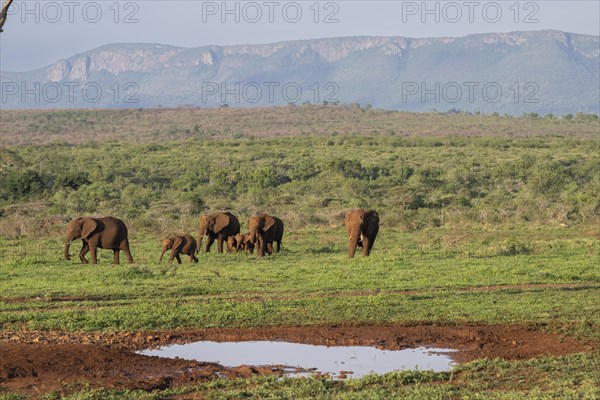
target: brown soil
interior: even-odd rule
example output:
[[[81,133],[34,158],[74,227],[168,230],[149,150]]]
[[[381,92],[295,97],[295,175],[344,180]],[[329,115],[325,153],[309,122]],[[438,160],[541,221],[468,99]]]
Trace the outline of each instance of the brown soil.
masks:
[[[451,356],[457,361],[462,362],[485,357],[512,360],[526,359],[544,355],[562,355],[598,349],[598,343],[579,341],[571,337],[556,335],[517,326],[498,325],[492,326],[379,325],[375,326],[268,327],[260,328],[185,330],[171,332],[93,334],[83,334],[59,332],[0,332],[0,391],[10,391],[34,396],[49,391],[72,391],[74,382],[89,382],[92,386],[118,389],[133,388],[148,390],[191,384],[220,377],[246,377],[256,374],[283,375],[283,366],[244,366],[228,368],[216,364],[176,359],[163,359],[138,355],[134,351],[163,345],[203,340],[222,341],[277,340],[309,344],[331,345],[366,345],[389,349],[399,349],[422,346],[444,347],[460,350]]]

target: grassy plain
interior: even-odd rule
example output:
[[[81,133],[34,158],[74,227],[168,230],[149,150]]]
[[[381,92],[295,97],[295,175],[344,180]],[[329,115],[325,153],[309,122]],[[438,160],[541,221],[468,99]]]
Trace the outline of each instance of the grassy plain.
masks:
[[[113,253],[104,251],[97,266],[62,261],[61,243],[59,238],[34,243],[34,250],[17,241],[4,241],[0,291],[4,298],[24,298],[19,302],[5,302],[1,304],[0,324],[5,329],[124,330],[143,330],[200,327],[405,322],[431,322],[447,324],[492,323],[549,324],[546,329],[565,330],[600,339],[595,331],[600,308],[596,298],[600,288],[597,240],[575,231],[541,232],[544,236],[556,235],[550,239],[536,237],[541,231],[512,233],[509,240],[474,240],[445,250],[436,239],[453,232],[428,231],[412,234],[395,231],[382,232],[372,257],[348,260],[344,252],[345,236],[342,229],[314,231],[305,229],[287,234],[282,253],[263,259],[244,254],[200,254],[200,264],[158,264],[159,242],[153,239],[139,238],[132,240],[136,265],[109,266]],[[508,253],[512,242],[527,243],[526,255]],[[18,253],[33,250],[32,256],[21,257]],[[490,291],[469,289],[494,286]],[[48,301],[58,297],[66,301]],[[36,249],[44,249],[38,256]]]
[[[49,239],[33,244],[43,251],[23,257],[18,253],[32,244],[5,241],[0,269],[0,292],[5,301],[0,302],[0,325],[4,330],[125,331],[175,330],[185,328],[321,325],[341,324],[430,323],[445,325],[478,324],[519,324],[546,331],[574,335],[582,339],[599,340],[600,280],[597,264],[599,251],[597,240],[572,228],[493,233],[499,240],[484,237],[491,232],[472,232],[477,238],[446,249],[438,247],[444,237],[454,234],[440,229],[408,234],[394,230],[383,232],[371,258],[347,260],[344,251],[345,236],[341,229],[317,231],[303,230],[288,233],[282,253],[260,260],[248,255],[201,254],[199,264],[166,265],[157,263],[159,244],[154,238],[138,237],[134,241],[136,265],[109,266],[110,255],[104,252],[99,265],[87,266],[61,261],[60,238]],[[73,398],[170,398],[175,396],[209,398],[468,398],[593,398],[599,394],[598,353],[556,357],[541,357],[525,361],[481,360],[461,365],[449,373],[406,372],[345,382],[260,378],[225,380],[156,392],[100,390],[83,385],[64,390]],[[527,254],[507,253],[513,242],[527,243]]]
[[[467,324],[518,324],[545,331],[565,333],[586,340],[600,340],[600,285],[598,227],[598,122],[457,115],[389,113],[378,110],[314,107],[294,107],[271,110],[182,110],[136,111],[1,112],[4,147],[0,195],[0,330],[55,330],[93,332],[171,330],[186,328],[400,323]],[[150,393],[112,391],[84,386],[72,387],[72,398],[243,398],[599,398],[600,355],[596,352],[558,357],[541,357],[523,361],[481,360],[461,365],[449,373],[403,372],[343,382],[313,379],[279,380],[269,377],[213,381],[193,386]],[[266,210],[283,218],[287,225],[282,253],[262,259],[242,254],[201,254],[199,264],[158,264],[159,238],[170,232],[183,230],[194,234],[198,212],[230,208],[244,220],[255,212]],[[62,231],[69,218],[87,214],[113,214],[128,221],[135,265],[110,266],[110,252],[100,250],[100,264],[94,266],[62,261]],[[383,223],[372,257],[347,260],[342,219],[344,209],[361,206],[379,209]],[[0,391],[0,398],[18,397]]]

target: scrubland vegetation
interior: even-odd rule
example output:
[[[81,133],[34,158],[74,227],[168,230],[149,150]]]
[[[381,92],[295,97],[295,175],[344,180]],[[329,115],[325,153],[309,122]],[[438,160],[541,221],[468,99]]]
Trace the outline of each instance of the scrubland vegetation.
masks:
[[[552,226],[597,223],[600,207],[598,121],[581,117],[577,120],[431,114],[414,114],[341,107],[291,107],[256,111],[253,119],[247,110],[157,110],[156,115],[146,111],[3,112],[2,117],[3,137],[13,144],[21,137],[23,144],[4,147],[1,154],[0,214],[2,233],[9,236],[34,235],[51,225],[81,214],[117,215],[141,230],[161,232],[178,228],[189,229],[195,225],[195,216],[204,211],[230,209],[244,219],[261,210],[282,216],[290,227],[340,225],[343,209],[362,206],[379,209],[384,225],[408,231],[460,224],[483,226]],[[37,139],[52,137],[52,133],[69,140],[39,145]],[[141,130],[136,121],[156,133],[154,139]],[[329,109],[334,122],[326,122]],[[264,120],[264,135],[259,132]],[[301,115],[308,121],[303,127]]]

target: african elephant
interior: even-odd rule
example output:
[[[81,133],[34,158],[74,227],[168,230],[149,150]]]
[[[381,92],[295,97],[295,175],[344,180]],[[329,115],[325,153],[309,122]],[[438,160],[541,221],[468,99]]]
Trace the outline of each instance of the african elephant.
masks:
[[[247,233],[240,233],[236,235],[234,241],[236,250],[239,252],[240,251],[245,251],[249,253],[253,253],[254,247],[253,243],[251,243],[250,238],[250,234],[249,232]]]
[[[273,242],[277,242],[277,252],[280,252],[282,238],[284,230],[284,224],[279,218],[265,214],[255,216],[249,219],[248,225],[250,233],[249,243],[256,246],[257,257],[261,257],[265,255],[265,252],[269,254],[273,254]]]
[[[179,254],[187,254],[190,258],[190,262],[199,262],[195,254],[197,249],[196,245],[196,241],[190,234],[185,234],[183,235],[173,235],[169,236],[162,241],[162,250],[159,261],[161,261],[165,252],[169,249],[171,249],[169,260],[171,263],[175,257],[180,265],[182,262]]]
[[[71,241],[81,238],[83,243],[79,256],[82,264],[86,264],[89,262],[84,257],[89,250],[91,257],[91,263],[97,264],[97,248],[109,249],[113,249],[113,264],[119,264],[119,254],[120,250],[124,251],[129,263],[133,263],[133,259],[130,252],[127,227],[121,220],[113,217],[105,217],[103,218],[79,218],[70,222],[67,227],[67,231],[64,252],[64,256],[66,260],[70,260],[69,249]]]
[[[216,238],[218,246],[218,252],[223,254],[223,242],[227,242],[227,251],[230,252],[233,250],[233,242],[235,235],[240,232],[240,226],[239,221],[234,215],[229,212],[223,213],[215,213],[202,215],[199,220],[199,228],[198,249],[202,249],[202,240],[204,236],[208,236],[208,242],[205,251],[210,253],[210,249]]]
[[[361,209],[348,211],[345,216],[345,225],[349,236],[348,247],[348,255],[350,258],[354,257],[357,245],[358,246],[363,248],[363,256],[369,256],[379,230],[379,216],[377,212],[373,210],[368,211]]]

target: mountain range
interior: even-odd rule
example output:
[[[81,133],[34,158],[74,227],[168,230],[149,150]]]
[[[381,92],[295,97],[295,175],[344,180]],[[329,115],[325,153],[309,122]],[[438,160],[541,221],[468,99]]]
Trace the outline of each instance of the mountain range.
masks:
[[[551,30],[541,31],[478,34],[457,38],[349,37],[289,41],[257,45],[211,46],[187,48],[158,44],[110,44],[71,57],[42,68],[25,72],[0,71],[0,101],[3,109],[35,108],[192,107],[244,107],[312,103],[357,103],[380,108],[413,111],[462,111],[519,115],[524,113],[559,114],[580,112],[600,113],[600,37]]]

